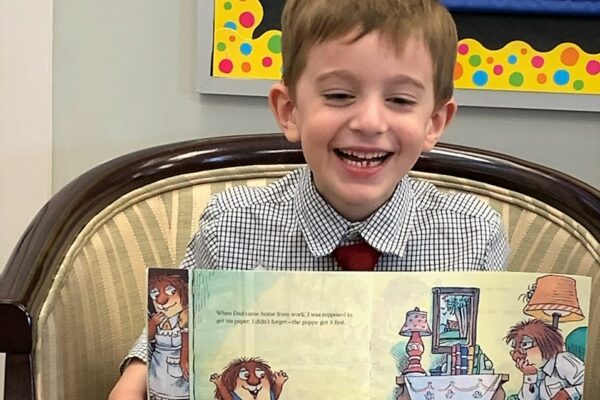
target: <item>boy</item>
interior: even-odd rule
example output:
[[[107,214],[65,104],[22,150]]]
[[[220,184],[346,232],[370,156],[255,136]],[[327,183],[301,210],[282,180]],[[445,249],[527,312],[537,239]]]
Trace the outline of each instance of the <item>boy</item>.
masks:
[[[309,168],[300,169],[264,188],[235,188],[212,199],[201,218],[200,229],[188,248],[182,267],[195,268],[252,269],[258,267],[283,270],[307,270],[374,269],[380,271],[492,270],[505,268],[507,244],[498,215],[473,197],[462,195],[445,196],[428,183],[410,180],[406,175],[421,154],[433,147],[456,112],[452,79],[457,43],[455,26],[448,12],[434,0],[288,0],[283,11],[283,80],[270,90],[269,103],[279,125],[289,141],[300,142]],[[145,387],[145,365],[136,359],[128,365],[112,394],[114,398],[142,398]],[[344,245],[353,245],[366,253],[374,265],[344,266]],[[130,356],[143,358],[146,345],[142,342]],[[362,259],[353,254],[351,260]]]

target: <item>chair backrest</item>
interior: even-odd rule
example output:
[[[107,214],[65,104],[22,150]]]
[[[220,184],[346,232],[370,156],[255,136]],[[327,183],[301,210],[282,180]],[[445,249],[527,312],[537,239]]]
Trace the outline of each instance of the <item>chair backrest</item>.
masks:
[[[249,135],[186,142],[149,149],[112,160],[84,174],[55,195],[34,220],[10,259],[0,286],[0,315],[6,315],[23,331],[17,340],[0,326],[0,351],[6,351],[11,368],[7,373],[7,395],[22,399],[34,385],[38,399],[105,398],[117,378],[119,364],[144,325],[145,290],[145,269],[149,266],[176,267],[182,258],[186,245],[197,228],[197,222],[209,196],[234,185],[263,185],[284,175],[304,162],[300,149],[288,143],[279,135]],[[469,192],[475,194],[501,213],[511,244],[510,270],[580,274],[594,277],[592,291],[597,297],[600,293],[600,193],[560,174],[522,161],[470,149],[442,145],[421,158],[412,175],[432,182],[444,190]],[[600,383],[590,378],[600,372],[600,338],[598,330],[591,329],[588,342],[586,394],[600,391]],[[590,326],[600,326],[600,304],[591,303]]]

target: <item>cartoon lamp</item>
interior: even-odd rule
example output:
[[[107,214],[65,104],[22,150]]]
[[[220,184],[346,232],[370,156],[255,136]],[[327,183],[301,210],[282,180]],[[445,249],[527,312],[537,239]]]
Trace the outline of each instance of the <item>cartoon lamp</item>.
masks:
[[[402,328],[398,334],[402,336],[409,336],[410,338],[406,346],[406,351],[409,358],[409,363],[402,373],[404,375],[427,375],[421,365],[421,357],[424,351],[422,336],[430,336],[432,333],[427,321],[427,312],[421,311],[416,306],[415,309],[406,313],[406,320]]]
[[[578,301],[576,287],[576,281],[570,277],[555,275],[548,275],[537,278],[535,289],[523,311],[526,314],[542,320],[552,320],[552,325],[558,329],[558,322],[577,321],[582,320],[584,316]]]

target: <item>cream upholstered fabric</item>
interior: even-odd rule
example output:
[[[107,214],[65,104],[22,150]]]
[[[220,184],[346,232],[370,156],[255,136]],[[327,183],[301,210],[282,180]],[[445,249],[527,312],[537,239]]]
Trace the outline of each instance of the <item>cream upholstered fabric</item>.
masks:
[[[197,229],[197,221],[209,197],[213,194],[235,185],[263,185],[284,175],[296,165],[240,167],[182,175],[157,182],[130,193],[116,201],[93,219],[77,237],[59,268],[48,297],[37,307],[40,311],[35,328],[35,366],[37,399],[104,399],[117,378],[119,364],[143,326],[145,313],[145,269],[149,266],[176,267],[183,256],[187,243]],[[429,180],[445,190],[472,192],[488,203],[502,214],[512,249],[510,260],[511,270],[570,273],[594,276],[593,293],[600,296],[600,244],[578,224],[558,211],[528,197],[480,183],[439,175],[415,173],[416,177]],[[600,338],[597,331],[591,330],[588,345],[586,393],[600,392],[600,382],[589,378],[600,373]],[[590,310],[590,326],[600,326],[599,302],[594,302]]]

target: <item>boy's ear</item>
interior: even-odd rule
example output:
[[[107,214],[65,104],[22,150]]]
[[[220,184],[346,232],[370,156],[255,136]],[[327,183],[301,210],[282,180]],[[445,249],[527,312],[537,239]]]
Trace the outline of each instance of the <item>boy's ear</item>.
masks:
[[[268,98],[270,108],[280,128],[286,137],[291,142],[300,142],[300,136],[297,128],[295,116],[295,105],[291,97],[288,87],[282,83],[276,83],[270,90]]]
[[[452,98],[438,108],[438,110],[433,113],[430,119],[424,144],[423,145],[423,151],[430,151],[440,139],[445,129],[456,114],[457,108],[457,104],[454,98]]]

